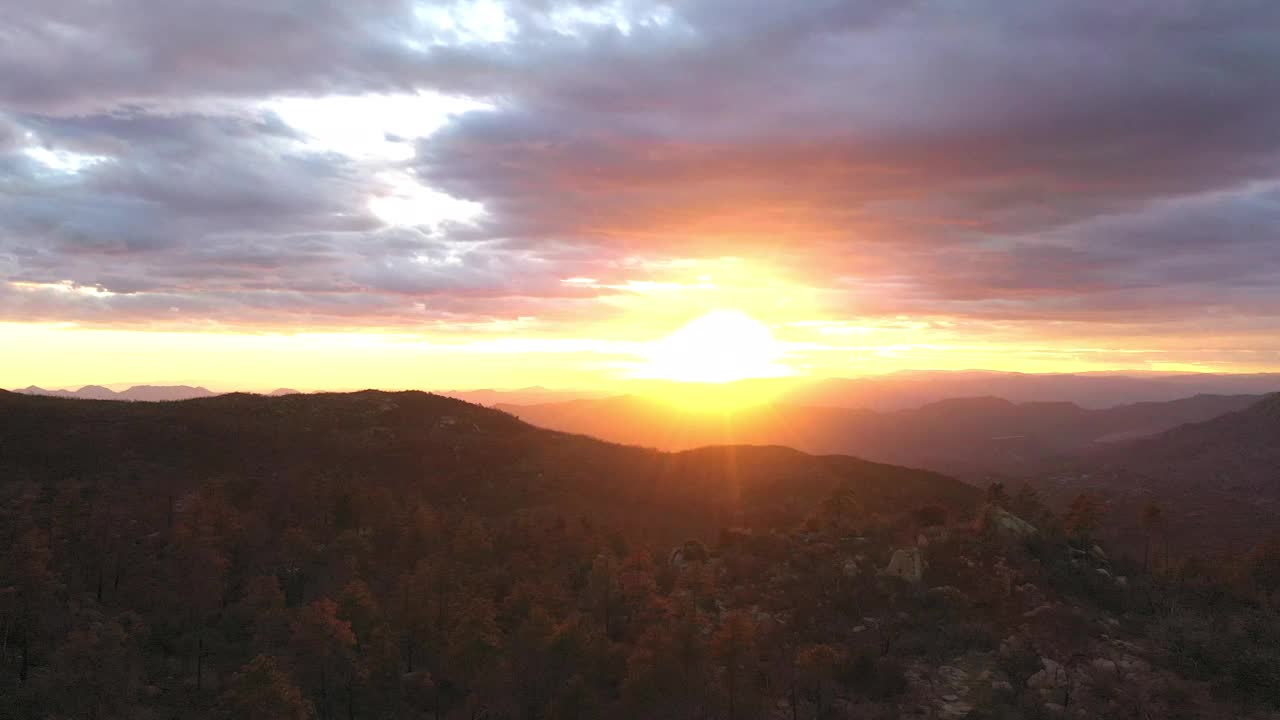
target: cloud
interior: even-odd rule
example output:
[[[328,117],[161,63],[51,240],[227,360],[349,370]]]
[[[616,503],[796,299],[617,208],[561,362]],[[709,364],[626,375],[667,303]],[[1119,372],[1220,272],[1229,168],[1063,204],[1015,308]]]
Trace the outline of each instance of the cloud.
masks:
[[[0,258],[1,318],[168,324],[176,314],[189,322],[298,326],[460,322],[531,315],[557,323],[602,321],[622,311],[629,282],[672,281],[671,263],[737,256],[813,292],[818,314],[944,317],[974,324],[1087,323],[1096,328],[1163,326],[1208,338],[1223,318],[1263,333],[1280,306],[1276,225],[1280,218],[1280,5],[1259,0],[1152,3],[1074,2],[774,2],[747,0],[417,3],[401,0],[216,3],[124,1],[108,3],[0,1],[9,22],[0,32]]]

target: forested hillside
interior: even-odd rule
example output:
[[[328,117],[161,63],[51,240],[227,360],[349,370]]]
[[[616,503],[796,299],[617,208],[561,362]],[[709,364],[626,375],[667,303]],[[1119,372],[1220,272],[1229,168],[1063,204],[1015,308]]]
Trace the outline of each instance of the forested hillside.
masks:
[[[1101,508],[1085,502],[1058,521],[1029,492],[981,491],[943,476],[837,456],[815,457],[780,447],[716,447],[671,455],[533,428],[503,413],[432,395],[368,393],[274,397],[237,395],[157,405],[0,395],[0,718],[74,718],[647,718],[1146,717],[1256,717],[1278,703],[1274,550],[1209,572],[1157,558],[1141,566],[1092,546]],[[1229,624],[1210,633],[1209,611]]]
[[[1086,491],[1110,502],[1114,524],[1132,546],[1143,536],[1143,509],[1154,503],[1162,508],[1166,532],[1178,553],[1192,555],[1210,552],[1235,552],[1280,535],[1280,393],[1266,396],[1243,409],[1203,422],[1186,424],[1157,435],[1083,453],[1059,463],[1057,468],[1038,477],[1038,486],[1063,503]]]

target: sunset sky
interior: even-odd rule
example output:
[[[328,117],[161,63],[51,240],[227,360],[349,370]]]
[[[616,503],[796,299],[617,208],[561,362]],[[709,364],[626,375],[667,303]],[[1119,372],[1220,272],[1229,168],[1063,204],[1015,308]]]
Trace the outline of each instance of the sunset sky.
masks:
[[[680,2],[269,0],[260,2],[0,0],[0,387],[191,381],[220,389],[395,387],[609,387],[630,378],[721,379],[762,376],[849,376],[909,369],[1280,371],[1280,2],[1210,2],[695,0]]]

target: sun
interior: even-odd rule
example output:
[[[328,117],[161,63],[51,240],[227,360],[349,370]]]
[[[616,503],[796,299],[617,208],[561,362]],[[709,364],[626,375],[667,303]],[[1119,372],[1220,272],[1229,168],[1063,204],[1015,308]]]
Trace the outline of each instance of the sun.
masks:
[[[719,384],[754,378],[776,378],[794,375],[792,369],[781,362],[785,350],[765,324],[738,310],[715,310],[692,320],[669,335],[652,344],[645,354],[647,360],[638,370],[635,377],[693,383],[710,383]]]

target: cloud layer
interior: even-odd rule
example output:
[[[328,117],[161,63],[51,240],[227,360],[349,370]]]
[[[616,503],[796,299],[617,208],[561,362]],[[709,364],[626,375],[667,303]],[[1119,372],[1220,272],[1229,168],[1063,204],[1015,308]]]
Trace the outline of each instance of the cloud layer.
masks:
[[[538,331],[566,335],[636,310],[663,283],[687,288],[731,256],[755,269],[735,294],[785,285],[808,298],[804,320],[871,323],[900,317],[1048,345],[1112,338],[1109,349],[1176,336],[1182,361],[1253,351],[1254,364],[1276,364],[1280,274],[1280,5],[1262,0],[1147,2],[780,2],[747,0],[414,3],[407,0],[231,2],[0,2],[0,296],[0,320],[114,325],[285,328],[428,327],[445,331],[532,318]]]

